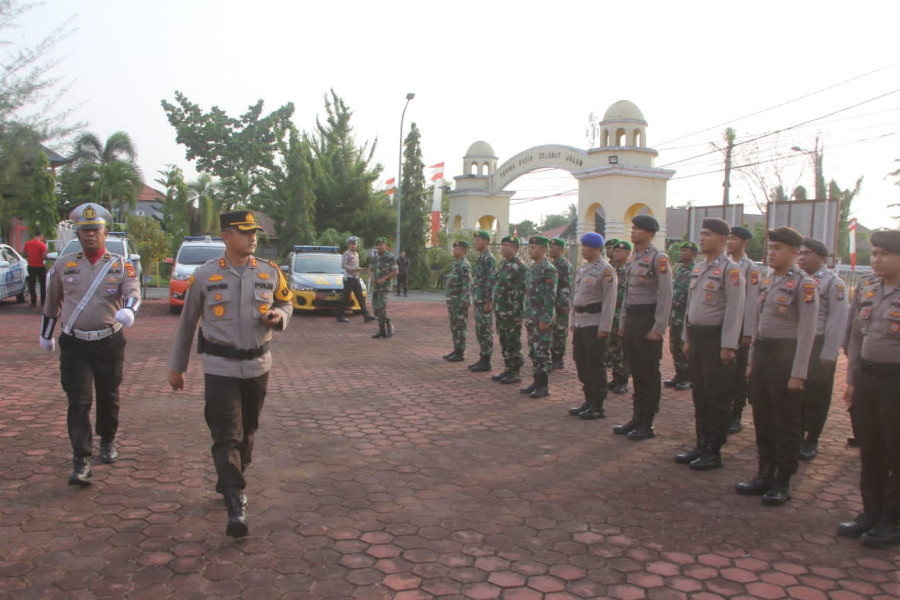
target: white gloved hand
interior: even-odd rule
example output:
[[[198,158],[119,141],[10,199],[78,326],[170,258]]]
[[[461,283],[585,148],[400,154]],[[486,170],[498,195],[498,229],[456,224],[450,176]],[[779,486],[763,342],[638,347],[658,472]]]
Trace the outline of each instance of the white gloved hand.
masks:
[[[124,326],[129,328],[133,325],[135,317],[133,310],[127,308],[123,308],[118,310],[115,316],[115,320],[120,323]]]
[[[39,335],[39,343],[41,348],[49,352],[54,351],[55,347],[55,339],[53,338],[47,339]]]

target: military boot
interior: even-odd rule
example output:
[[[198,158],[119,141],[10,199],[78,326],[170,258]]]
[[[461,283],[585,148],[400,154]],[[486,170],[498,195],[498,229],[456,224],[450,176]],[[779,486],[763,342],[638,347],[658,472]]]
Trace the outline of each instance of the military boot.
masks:
[[[481,355],[479,361],[473,364],[468,367],[470,371],[475,372],[486,372],[491,370],[491,359],[490,355]]]
[[[721,456],[721,444],[717,443],[709,443],[706,448],[704,453],[698,457],[688,465],[690,469],[698,471],[705,471],[723,467],[723,462]]]
[[[464,359],[464,350],[456,350],[445,358],[449,362],[462,362]]]
[[[394,333],[393,328],[391,323],[386,324],[385,333],[385,337],[389,338],[393,337]]]
[[[760,462],[758,474],[755,478],[747,482],[740,482],[735,485],[735,490],[738,494],[751,496],[758,495],[764,495],[771,488],[774,483],[774,466]]]
[[[563,355],[559,354],[557,355],[553,355],[551,359],[551,370],[560,370],[564,369],[564,362]]]
[[[675,462],[679,464],[689,464],[703,455],[706,450],[708,441],[705,435],[697,435],[696,445],[692,450],[679,453],[675,457]]]
[[[789,485],[791,474],[779,473],[776,477],[774,482],[764,494],[762,498],[763,504],[770,506],[779,506],[787,502],[791,497],[790,489]]]
[[[589,420],[602,419],[606,418],[604,405],[606,394],[602,391],[593,390],[590,393],[591,400],[590,405],[587,410],[578,415],[580,419]]]
[[[727,429],[727,433],[730,435],[738,433],[743,429],[742,420],[742,409],[738,409],[733,412],[732,419]]]
[[[510,368],[506,368],[505,370],[499,373],[491,375],[491,379],[494,381],[500,381],[508,376],[510,372]]]
[[[535,381],[534,388],[530,394],[530,398],[542,398],[549,395],[549,373],[541,373],[535,376]]]
[[[226,528],[226,534],[231,537],[238,538],[248,535],[248,528],[245,505],[242,501],[243,494],[238,490],[230,490],[225,492],[224,498],[228,513],[228,522]]]
[[[818,440],[816,439],[812,439],[811,436],[807,436],[807,439],[803,441],[798,456],[800,460],[808,461],[813,459],[817,456]]]
[[[68,485],[89,486],[92,482],[91,456],[73,457],[73,471],[70,475],[68,481]]]
[[[587,410],[591,407],[592,399],[588,391],[584,391],[584,401],[580,406],[576,407],[572,407],[567,410],[568,414],[572,415],[577,417],[583,412]]]
[[[374,334],[371,336],[373,339],[382,338],[386,337],[386,334],[385,325],[380,323],[378,332]]]
[[[520,388],[519,392],[523,394],[530,394],[536,389],[537,383],[537,379],[538,375],[536,373],[533,377],[533,381],[530,385]]]
[[[653,426],[654,414],[647,411],[644,411],[635,428],[625,436],[632,441],[641,441],[655,437],[655,433]]]
[[[633,402],[633,411],[631,419],[627,423],[613,427],[613,433],[620,435],[626,435],[634,430],[638,424],[639,414],[640,414],[636,404]]]
[[[521,379],[519,369],[512,369],[512,368],[508,370],[507,375],[499,380],[501,384],[515,384],[521,382]]]

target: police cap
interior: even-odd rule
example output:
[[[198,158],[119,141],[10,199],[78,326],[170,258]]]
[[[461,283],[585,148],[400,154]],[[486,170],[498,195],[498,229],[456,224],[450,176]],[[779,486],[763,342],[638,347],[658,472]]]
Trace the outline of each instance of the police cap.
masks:
[[[70,212],[70,218],[75,224],[78,229],[97,229],[107,226],[112,217],[108,210],[98,204],[92,203],[86,203],[78,206]]]
[[[224,229],[232,227],[241,231],[262,231],[262,229],[256,222],[252,211],[246,210],[238,210],[224,213],[220,215],[220,229]]]

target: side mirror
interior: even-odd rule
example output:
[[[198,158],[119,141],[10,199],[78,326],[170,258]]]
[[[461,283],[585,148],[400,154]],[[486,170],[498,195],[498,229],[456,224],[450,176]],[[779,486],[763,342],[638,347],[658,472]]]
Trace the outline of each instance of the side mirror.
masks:
[[[167,257],[163,260],[166,264],[173,265],[174,263],[174,259],[171,257]]]
[[[130,253],[129,258],[132,262],[138,262],[142,259],[140,254],[131,254]]]
[[[280,265],[280,270],[286,274],[290,272],[290,267],[287,265],[282,265],[281,267]]]
[[[57,260],[59,256],[58,252],[49,252],[46,256],[47,261],[48,260]]]

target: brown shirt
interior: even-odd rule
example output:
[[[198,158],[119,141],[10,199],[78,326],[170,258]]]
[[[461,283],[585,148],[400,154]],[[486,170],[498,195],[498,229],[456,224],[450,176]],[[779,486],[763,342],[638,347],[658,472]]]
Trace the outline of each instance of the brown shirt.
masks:
[[[618,284],[615,269],[602,257],[591,263],[585,261],[580,267],[575,278],[575,289],[573,299],[573,308],[570,313],[572,326],[578,328],[583,327],[598,326],[598,331],[610,332],[615,311],[616,299]],[[599,304],[600,310],[596,310]]]
[[[625,269],[626,285],[624,300],[625,311],[623,311],[620,321],[620,330],[624,327],[628,306],[656,304],[655,321],[652,330],[664,337],[668,327],[673,295],[673,274],[668,255],[651,245],[643,251],[635,251]]]
[[[858,376],[863,360],[876,363],[900,364],[900,285],[890,288],[885,287],[883,279],[872,276],[861,282],[854,298],[852,313],[853,323],[848,345],[848,361],[847,384],[853,384]]]
[[[846,287],[843,281],[835,274],[824,267],[812,275],[818,286],[819,300],[819,306],[816,335],[824,335],[824,343],[819,357],[811,357],[815,360],[825,360],[833,362],[836,360],[845,335],[848,315],[848,304],[846,298]]]
[[[723,254],[713,260],[700,260],[692,271],[688,295],[686,326],[682,335],[684,340],[689,340],[690,326],[722,326],[721,347],[736,350],[740,344],[745,298],[745,284],[742,271],[739,265]]]

